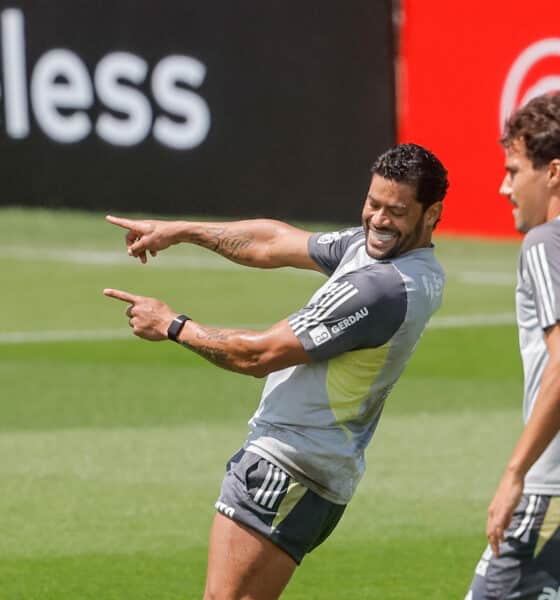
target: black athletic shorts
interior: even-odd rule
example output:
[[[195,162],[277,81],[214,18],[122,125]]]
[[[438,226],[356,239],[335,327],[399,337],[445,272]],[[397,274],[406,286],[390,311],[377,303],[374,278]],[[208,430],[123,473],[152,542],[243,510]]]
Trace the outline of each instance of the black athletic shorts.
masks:
[[[255,530],[270,540],[287,553],[299,564],[306,553],[310,552],[325,540],[335,528],[345,509],[345,505],[334,504],[323,498],[294,480],[282,469],[263,458],[251,452],[240,450],[229,460],[219,499],[215,505],[217,510],[224,515]]]
[[[510,600],[514,599],[533,600],[560,600],[560,497],[530,494],[525,494],[514,513],[511,524],[505,532],[504,542],[500,544],[500,556],[496,558],[489,547],[484,552],[475,570],[475,574],[469,592],[464,600]]]

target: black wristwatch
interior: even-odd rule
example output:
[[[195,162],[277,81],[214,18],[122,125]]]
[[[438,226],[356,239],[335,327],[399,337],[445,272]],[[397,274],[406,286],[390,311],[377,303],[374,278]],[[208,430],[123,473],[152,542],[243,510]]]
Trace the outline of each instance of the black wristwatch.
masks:
[[[171,340],[177,342],[177,337],[181,331],[185,323],[189,320],[191,320],[191,318],[183,314],[180,314],[173,320],[168,328],[167,333],[167,337]]]

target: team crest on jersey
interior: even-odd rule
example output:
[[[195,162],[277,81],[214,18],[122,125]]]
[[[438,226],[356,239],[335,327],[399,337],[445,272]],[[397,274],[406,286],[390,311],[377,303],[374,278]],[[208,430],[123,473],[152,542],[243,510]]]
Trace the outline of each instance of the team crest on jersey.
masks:
[[[333,242],[337,241],[345,237],[349,237],[353,235],[356,231],[350,229],[339,232],[335,232],[322,234],[317,240],[317,244],[329,244]]]
[[[331,339],[331,335],[325,324],[321,324],[316,327],[310,330],[309,334],[315,346],[319,346]]]

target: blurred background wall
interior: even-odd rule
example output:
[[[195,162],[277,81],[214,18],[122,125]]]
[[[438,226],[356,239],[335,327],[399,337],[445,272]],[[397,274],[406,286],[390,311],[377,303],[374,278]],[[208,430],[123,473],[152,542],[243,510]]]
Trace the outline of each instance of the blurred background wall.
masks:
[[[212,0],[116,1],[32,0],[4,3],[0,12],[2,60],[0,146],[4,162],[2,204],[181,214],[263,216],[322,221],[349,221],[358,217],[361,198],[369,179],[369,168],[376,155],[394,143],[396,135],[391,3],[387,1],[353,0],[346,3],[265,2]]]
[[[554,0],[541,0],[529,14],[521,2],[471,0],[468,4],[436,0],[353,0],[344,3],[258,2],[254,0],[196,2],[192,0],[134,1],[23,0],[0,3],[0,144],[4,168],[0,204],[213,216],[264,216],[315,221],[352,222],[357,218],[369,178],[369,167],[378,154],[398,141],[416,141],[436,151],[450,171],[451,186],[439,232],[512,236],[510,207],[497,193],[503,171],[503,154],[497,142],[506,115],[534,95],[560,88],[560,37]]]
[[[497,193],[504,173],[504,153],[498,143],[505,118],[516,108],[538,94],[560,89],[560,30],[558,18],[558,3],[553,0],[540,0],[530,5],[524,2],[475,0],[465,3],[442,0],[401,0],[398,79],[398,138],[425,144],[437,153],[449,170],[451,183],[444,218],[437,229],[450,233],[471,233],[496,236],[513,235],[511,205]]]

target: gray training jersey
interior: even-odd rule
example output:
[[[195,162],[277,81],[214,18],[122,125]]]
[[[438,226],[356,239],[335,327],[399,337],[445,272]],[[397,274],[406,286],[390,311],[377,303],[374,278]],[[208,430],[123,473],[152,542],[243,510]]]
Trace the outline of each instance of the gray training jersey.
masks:
[[[520,346],[524,373],[524,401],[523,410],[525,423],[529,418],[538,394],[543,373],[548,360],[548,354],[543,331],[560,321],[560,218],[531,229],[525,237],[520,254],[516,295],[516,304]],[[560,495],[560,433],[554,439],[528,473],[525,480],[525,493],[531,494]]]
[[[430,317],[441,303],[445,274],[433,255],[433,248],[421,248],[389,260],[376,260],[368,255],[365,248],[365,235],[361,227],[337,232],[312,235],[309,244],[309,253],[330,279],[315,292],[306,306],[289,317],[291,327],[312,359],[311,363],[292,367],[270,374],[266,381],[259,407],[249,423],[250,433],[245,448],[265,458],[288,472],[295,479],[331,502],[345,504],[350,500],[364,471],[364,451],[377,426],[386,398],[406,365]]]

